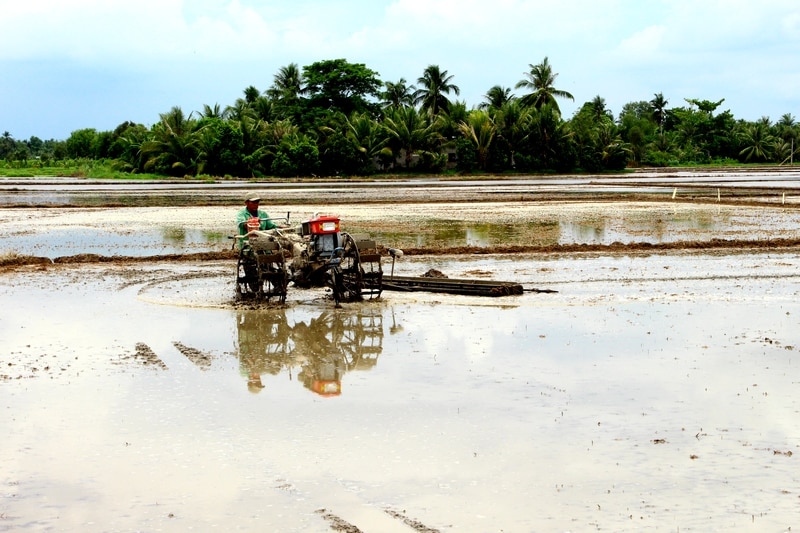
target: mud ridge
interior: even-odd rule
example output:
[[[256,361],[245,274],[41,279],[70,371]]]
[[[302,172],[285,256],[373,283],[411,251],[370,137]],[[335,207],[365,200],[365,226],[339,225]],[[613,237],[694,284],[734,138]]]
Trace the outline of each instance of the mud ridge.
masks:
[[[800,249],[800,239],[790,238],[766,240],[736,240],[714,239],[706,241],[682,241],[662,243],[649,243],[645,242],[600,244],[570,244],[497,246],[489,247],[466,246],[433,248],[420,247],[403,249],[404,254],[409,256],[430,255],[480,255],[545,253],[560,254],[590,252],[609,253],[720,250],[750,252],[761,250]],[[235,252],[231,251],[181,254],[170,254],[146,256],[107,256],[96,254],[81,254],[70,256],[63,256],[52,259],[38,256],[16,255],[3,259],[0,263],[0,271],[13,269],[21,266],[106,263],[122,265],[140,263],[209,261],[232,260],[236,258]]]

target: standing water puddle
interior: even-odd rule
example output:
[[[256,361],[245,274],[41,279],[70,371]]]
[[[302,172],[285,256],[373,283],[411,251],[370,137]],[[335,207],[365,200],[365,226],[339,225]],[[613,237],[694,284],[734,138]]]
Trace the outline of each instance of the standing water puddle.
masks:
[[[794,462],[800,453],[798,377],[800,290],[797,254],[766,254],[758,256],[684,256],[480,259],[410,258],[397,266],[401,276],[434,266],[454,277],[491,276],[560,291],[491,299],[417,293],[385,293],[380,301],[334,307],[323,290],[292,290],[287,306],[244,309],[231,306],[233,287],[230,262],[121,267],[63,266],[5,274],[0,280],[5,305],[0,313],[0,423],[5,430],[0,448],[0,529],[19,531],[227,530],[326,531],[335,519],[364,531],[699,530],[779,530],[796,525],[800,480]]]
[[[305,206],[302,211],[290,206],[269,207],[271,215],[291,212],[291,222],[294,227],[317,212],[336,214],[341,217],[343,230],[355,233],[367,233],[386,246],[438,248],[443,247],[547,246],[568,244],[659,243],[721,239],[767,239],[776,237],[800,238],[800,212],[776,207],[711,206],[700,204],[669,205],[641,203],[618,204],[612,211],[604,204],[510,204],[404,204],[402,219],[387,218],[384,206]],[[230,250],[234,209],[222,207],[172,208],[66,209],[43,216],[40,212],[23,209],[0,209],[0,252],[54,257],[86,254],[138,256]]]

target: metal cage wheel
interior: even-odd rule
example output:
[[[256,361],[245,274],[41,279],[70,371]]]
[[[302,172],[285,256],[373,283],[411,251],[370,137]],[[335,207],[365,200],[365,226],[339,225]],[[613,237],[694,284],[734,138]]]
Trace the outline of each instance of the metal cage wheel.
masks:
[[[358,301],[362,299],[363,279],[363,275],[358,248],[353,238],[348,233],[342,233],[341,238],[339,255],[337,259],[338,263],[334,265],[331,270],[332,276],[332,288],[336,302],[347,301]]]

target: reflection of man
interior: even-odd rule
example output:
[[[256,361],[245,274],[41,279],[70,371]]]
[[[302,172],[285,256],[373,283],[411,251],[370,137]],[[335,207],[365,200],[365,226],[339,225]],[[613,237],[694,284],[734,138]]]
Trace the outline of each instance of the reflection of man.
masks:
[[[237,316],[238,352],[240,360],[240,371],[243,376],[247,376],[247,389],[255,393],[264,388],[261,377],[265,373],[275,375],[279,373],[283,365],[283,360],[286,356],[287,346],[290,333],[285,311],[275,309],[275,313],[266,314],[249,311],[240,311]]]
[[[256,372],[250,372],[247,382],[247,386],[249,391],[254,393],[258,392],[265,387],[262,382],[260,374]]]

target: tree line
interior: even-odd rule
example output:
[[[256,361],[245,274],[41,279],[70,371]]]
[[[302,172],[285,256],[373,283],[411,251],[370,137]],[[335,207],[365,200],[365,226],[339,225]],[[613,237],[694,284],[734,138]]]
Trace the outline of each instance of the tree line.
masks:
[[[556,88],[557,75],[547,57],[533,65],[513,88],[496,85],[488,89],[482,102],[470,109],[456,98],[461,94],[452,74],[436,65],[429,65],[415,83],[381,81],[377,72],[344,59],[323,60],[301,68],[293,63],[278,69],[271,86],[263,92],[251,85],[243,90],[243,96],[223,109],[217,104],[186,114],[179,105],[162,114],[151,127],[127,121],[112,131],[76,130],[64,141],[32,139],[18,142],[6,131],[0,138],[0,159],[8,164],[45,165],[67,157],[109,161],[117,171],[175,176],[348,176],[392,172],[443,172],[451,168],[461,172],[589,172],[618,171],[631,166],[668,166],[719,163],[784,163],[793,161],[800,143],[800,126],[789,112],[773,123],[768,116],[754,122],[735,119],[729,110],[717,111],[725,99],[714,101],[686,98],[682,106],[672,107],[660,92],[650,100],[626,103],[616,118],[599,95],[582,105],[568,120],[562,117],[558,100],[575,100],[569,92]]]

